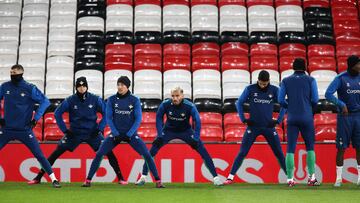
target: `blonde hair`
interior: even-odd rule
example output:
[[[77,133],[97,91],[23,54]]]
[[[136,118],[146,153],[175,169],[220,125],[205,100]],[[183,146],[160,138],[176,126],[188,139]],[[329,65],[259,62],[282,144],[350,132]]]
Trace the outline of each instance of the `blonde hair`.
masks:
[[[174,87],[171,91],[171,94],[175,92],[181,92],[179,93],[183,94],[183,89],[181,87],[177,86],[178,87]]]

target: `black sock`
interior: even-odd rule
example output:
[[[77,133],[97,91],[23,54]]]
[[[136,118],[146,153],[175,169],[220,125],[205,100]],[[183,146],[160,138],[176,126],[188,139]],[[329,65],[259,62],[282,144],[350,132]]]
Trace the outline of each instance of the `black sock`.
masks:
[[[118,161],[116,157],[112,151],[107,154],[107,155],[109,162],[116,174],[119,181],[124,179],[119,166]]]
[[[53,152],[48,158],[48,160],[51,166],[53,165],[57,158],[63,154],[66,150],[62,149],[58,147]],[[39,180],[39,182],[45,173],[44,169],[41,168],[41,170],[34,179],[35,180]]]

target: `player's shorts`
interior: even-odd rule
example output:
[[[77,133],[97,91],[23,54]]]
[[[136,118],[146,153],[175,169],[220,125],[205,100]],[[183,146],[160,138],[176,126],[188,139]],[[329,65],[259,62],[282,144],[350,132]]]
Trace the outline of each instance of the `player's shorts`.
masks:
[[[360,112],[356,112],[358,113],[350,113],[347,116],[339,114],[337,116],[337,126],[336,143],[336,147],[339,149],[345,149],[349,147],[351,141],[352,146],[357,149],[360,148]]]
[[[84,142],[90,145],[91,148],[95,151],[97,151],[99,148],[101,144],[102,140],[104,140],[104,137],[99,135],[95,137],[87,136],[82,137],[82,136],[75,135],[72,137],[63,136],[61,140],[59,141],[58,146],[71,152],[75,150],[82,142]]]

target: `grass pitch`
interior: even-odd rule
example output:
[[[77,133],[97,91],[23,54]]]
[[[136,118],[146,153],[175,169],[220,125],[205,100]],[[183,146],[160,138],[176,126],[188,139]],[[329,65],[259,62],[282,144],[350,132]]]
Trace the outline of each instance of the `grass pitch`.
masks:
[[[215,187],[211,183],[201,184],[190,184],[168,183],[165,189],[156,189],[152,183],[148,183],[144,186],[137,186],[130,184],[126,186],[122,186],[115,183],[93,183],[91,188],[82,188],[80,183],[62,183],[62,188],[58,189],[52,188],[49,183],[43,183],[39,185],[28,186],[25,182],[2,182],[0,185],[0,202],[13,203],[32,203],[53,202],[60,203],[64,202],[89,203],[99,203],[104,202],[108,203],[117,202],[133,202],[137,203],[146,202],[164,202],[168,203],[179,202],[189,202],[194,203],[207,202],[205,203],[218,202],[224,203],[241,202],[245,203],[254,202],[300,202],[304,203],[313,202],[360,202],[360,187],[353,184],[345,184],[340,188],[333,187],[332,184],[324,184],[319,187],[309,187],[305,185],[297,185],[293,188],[289,188],[285,185],[271,184],[237,184],[219,187]]]

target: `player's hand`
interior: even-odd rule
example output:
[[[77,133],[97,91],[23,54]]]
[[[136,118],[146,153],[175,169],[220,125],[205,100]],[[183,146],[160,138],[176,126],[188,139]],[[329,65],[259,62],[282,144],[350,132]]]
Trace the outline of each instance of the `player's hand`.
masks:
[[[30,123],[30,126],[32,130],[36,125],[37,123],[38,122],[34,119],[32,119]]]
[[[5,119],[1,118],[0,121],[0,126],[3,127],[5,126]]]
[[[199,142],[198,140],[192,139],[191,138],[191,142],[188,144],[195,150],[198,148]]]
[[[65,131],[65,135],[67,138],[71,138],[75,136],[74,135],[72,131],[68,129]]]
[[[102,132],[98,129],[96,129],[91,135],[91,137],[95,138],[96,137],[100,135],[98,134]]]
[[[346,104],[342,109],[342,114],[344,115],[348,115],[348,110]]]
[[[162,137],[158,137],[153,141],[152,145],[153,145],[159,148],[161,145],[162,147],[163,142],[163,138]]]
[[[269,128],[273,128],[278,124],[277,120],[275,120],[273,119],[268,125],[267,127]]]
[[[130,143],[131,139],[131,137],[130,137],[125,134],[121,137],[123,137],[122,140],[123,141],[129,143]]]
[[[253,126],[254,124],[254,122],[253,121],[249,119],[245,119],[244,122],[245,124],[246,122],[247,126]]]

